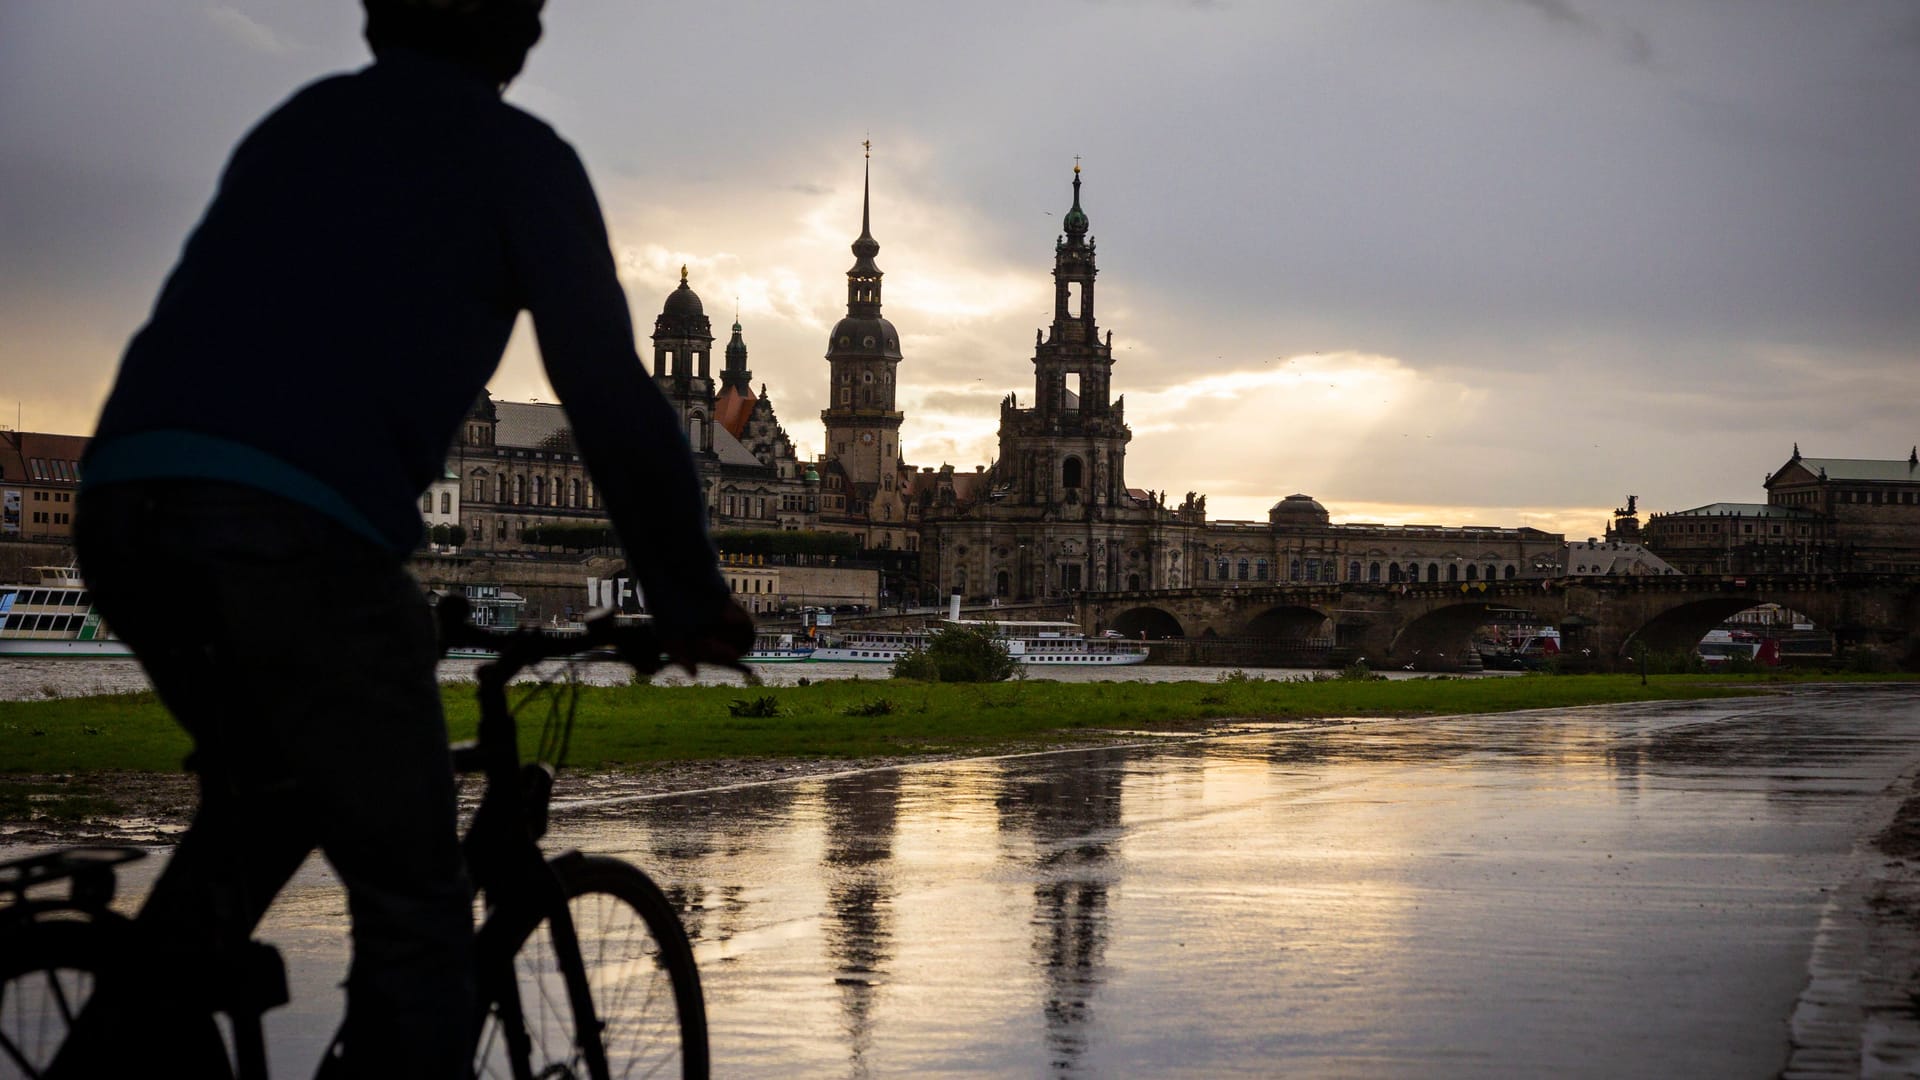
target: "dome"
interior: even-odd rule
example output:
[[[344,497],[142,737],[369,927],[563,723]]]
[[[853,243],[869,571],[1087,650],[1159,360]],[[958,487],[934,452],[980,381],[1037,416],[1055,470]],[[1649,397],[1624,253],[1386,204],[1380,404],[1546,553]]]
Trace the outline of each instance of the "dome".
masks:
[[[831,331],[828,347],[828,356],[878,356],[897,360],[901,358],[897,331],[888,320],[878,317],[849,316],[839,321]]]
[[[662,311],[663,317],[674,319],[696,319],[704,316],[703,306],[699,297],[690,288],[684,276],[679,287],[668,296]]]
[[[1274,526],[1312,526],[1329,524],[1330,516],[1324,506],[1308,495],[1296,493],[1287,497],[1273,506],[1269,513],[1270,524]]]

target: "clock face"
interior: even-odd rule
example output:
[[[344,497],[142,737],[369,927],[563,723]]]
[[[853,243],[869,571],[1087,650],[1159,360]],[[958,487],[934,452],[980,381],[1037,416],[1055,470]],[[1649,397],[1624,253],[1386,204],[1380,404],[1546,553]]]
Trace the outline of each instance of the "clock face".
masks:
[[[862,444],[871,444],[874,438],[873,434],[870,432],[865,432],[860,436]]]

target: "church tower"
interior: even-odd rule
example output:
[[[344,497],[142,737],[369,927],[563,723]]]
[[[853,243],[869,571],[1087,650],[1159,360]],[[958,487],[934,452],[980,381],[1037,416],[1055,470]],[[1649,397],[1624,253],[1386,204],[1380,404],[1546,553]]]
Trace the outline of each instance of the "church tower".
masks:
[[[1000,459],[1008,496],[1017,504],[1046,507],[1068,518],[1100,519],[1125,502],[1124,455],[1131,434],[1123,419],[1124,400],[1111,399],[1112,344],[1110,331],[1103,340],[1095,316],[1096,245],[1088,236],[1089,220],[1080,203],[1080,166],[1074,165],[1073,203],[1063,220],[1064,234],[1057,239],[1055,253],[1055,304],[1051,327],[1036,333],[1034,406],[1022,410],[1011,396],[1003,403]]]
[[[752,374],[747,365],[747,349],[743,339],[741,325],[736,314],[730,340],[725,351],[725,363],[721,376],[721,388],[716,399],[714,416],[716,422],[737,438],[743,436],[757,401],[751,386]]]
[[[686,269],[683,265],[680,286],[668,296],[653,330],[654,359],[653,374],[657,384],[679,415],[690,446],[696,454],[712,454],[715,392],[710,365],[711,325],[699,297],[690,288]]]
[[[901,456],[898,438],[903,416],[896,408],[896,368],[902,357],[895,328],[881,314],[882,273],[874,259],[880,249],[870,230],[870,142],[863,191],[862,232],[851,248],[856,260],[847,273],[847,314],[831,331],[826,357],[830,368],[829,406],[821,413],[826,432],[826,455],[836,461],[861,501],[870,505],[893,501]]]

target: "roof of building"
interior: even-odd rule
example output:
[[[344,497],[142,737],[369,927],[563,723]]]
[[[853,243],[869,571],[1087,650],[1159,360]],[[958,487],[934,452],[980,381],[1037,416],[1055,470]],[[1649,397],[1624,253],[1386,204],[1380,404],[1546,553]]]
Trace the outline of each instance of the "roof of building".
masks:
[[[723,426],[716,425],[712,433],[714,452],[723,465],[767,467],[747,448]]]
[[[717,396],[715,401],[714,418],[721,428],[737,439],[743,436],[755,410],[757,400],[751,389],[726,386]]]
[[[1803,517],[1810,518],[1818,516],[1815,512],[1801,508],[1776,506],[1762,503],[1747,503],[1718,502],[1694,508],[1652,515],[1653,518],[1686,517],[1771,517],[1792,518]]]
[[[562,407],[556,404],[496,400],[494,406],[497,418],[494,445],[519,448],[573,451],[574,446],[568,420]]]
[[[0,431],[0,480],[11,482],[77,483],[79,479],[78,463],[89,441],[86,436],[30,432]]]
[[[1909,459],[1892,460],[1800,457],[1797,463],[1816,476],[1833,481],[1920,482],[1920,468]]]

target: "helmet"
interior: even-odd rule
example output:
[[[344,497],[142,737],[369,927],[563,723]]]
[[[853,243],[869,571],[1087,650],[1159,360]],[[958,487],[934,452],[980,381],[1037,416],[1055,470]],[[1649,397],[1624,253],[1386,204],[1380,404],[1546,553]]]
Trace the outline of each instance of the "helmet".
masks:
[[[408,48],[450,59],[478,69],[503,86],[519,73],[527,53],[541,36],[540,14],[545,0],[362,0],[366,14],[365,37],[377,56],[388,48]]]

